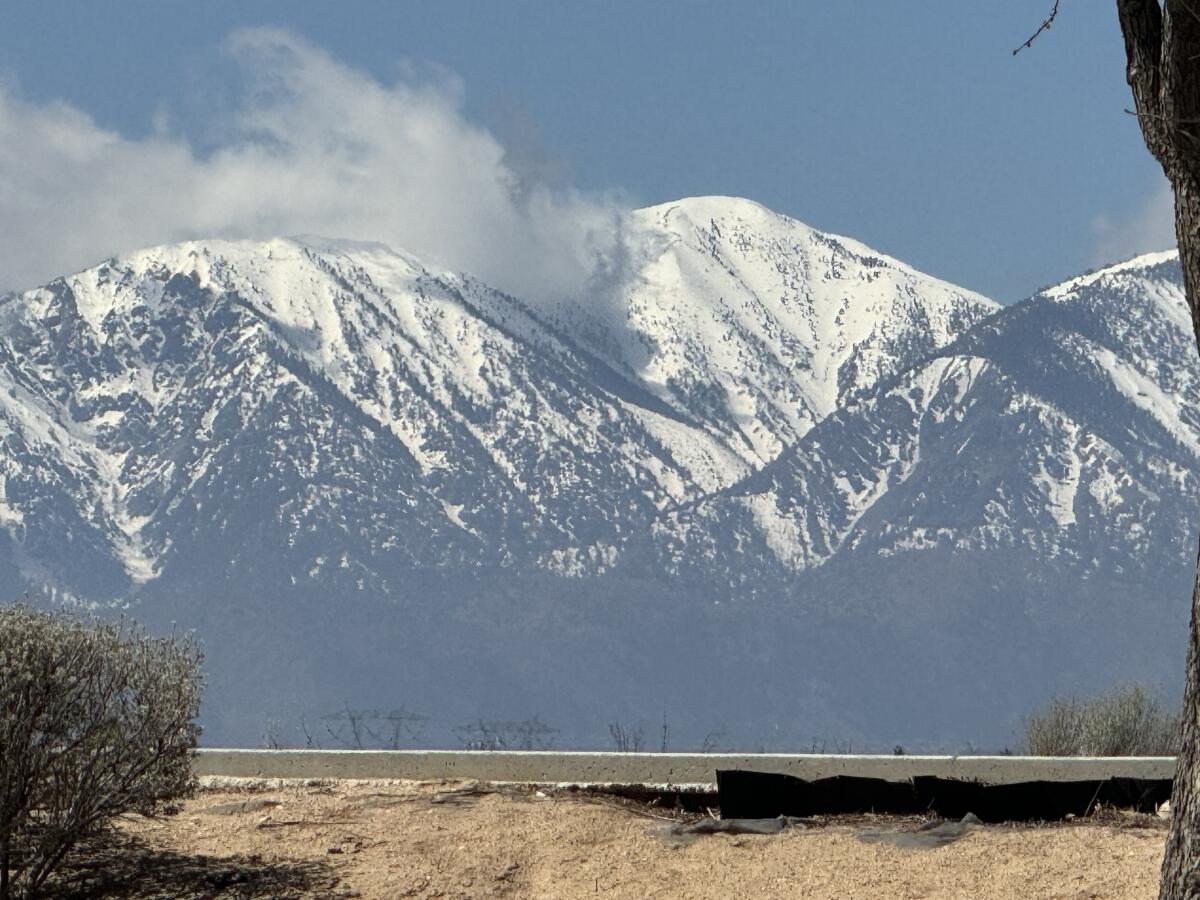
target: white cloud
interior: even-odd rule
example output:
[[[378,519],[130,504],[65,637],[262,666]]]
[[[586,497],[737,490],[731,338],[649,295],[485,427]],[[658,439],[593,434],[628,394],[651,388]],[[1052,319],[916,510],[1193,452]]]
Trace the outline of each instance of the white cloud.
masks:
[[[1091,263],[1096,266],[1103,266],[1148,252],[1170,249],[1177,246],[1174,219],[1174,197],[1169,183],[1164,179],[1161,185],[1128,216],[1116,219],[1104,214],[1092,220],[1091,229],[1093,238]]]
[[[506,164],[504,147],[487,131],[469,123],[461,111],[459,86],[449,77],[433,83],[402,79],[385,85],[289,33],[270,29],[251,29],[232,34],[226,48],[242,71],[242,106],[225,125],[229,137],[218,149],[201,155],[184,139],[170,134],[167,113],[158,110],[152,135],[134,140],[98,127],[87,115],[65,104],[32,105],[0,83],[0,287],[28,287],[83,268],[119,252],[186,239],[213,237],[265,237],[305,233],[386,242],[435,264],[470,272],[499,287],[533,297],[568,296],[619,260],[625,212],[616,199],[587,196],[576,190],[533,183]]]

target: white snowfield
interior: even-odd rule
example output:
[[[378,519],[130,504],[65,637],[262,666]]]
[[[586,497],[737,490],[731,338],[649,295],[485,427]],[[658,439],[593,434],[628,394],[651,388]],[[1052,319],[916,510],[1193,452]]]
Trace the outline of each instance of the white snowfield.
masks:
[[[266,696],[339,705],[353,685],[403,683],[462,709],[470,692],[570,712],[666,682],[695,645],[733,667],[707,704],[749,717],[761,704],[796,703],[795,722],[832,721],[860,674],[832,674],[849,663],[844,636],[852,633],[870,672],[913,658],[900,636],[935,622],[969,664],[1006,669],[991,638],[1006,632],[1033,655],[1003,702],[1028,707],[1044,653],[1080,622],[1142,610],[1140,626],[1100,640],[1157,642],[1176,612],[1173,597],[1192,557],[1200,448],[1200,373],[1175,254],[1152,254],[1071,280],[1007,309],[844,238],[823,233],[744,199],[705,196],[634,213],[623,265],[597,278],[588,296],[534,303],[380,245],[306,237],[258,242],[196,241],[132,253],[0,302],[0,585],[74,603],[124,607],[200,629],[229,673],[213,694],[243,717],[216,734],[238,740]],[[980,721],[982,705],[964,694],[944,711]],[[764,677],[801,686],[785,696],[747,686]],[[538,673],[575,666],[590,674],[549,682]],[[1162,653],[1137,671],[1152,678],[1172,661]],[[1063,669],[1080,676],[1094,663],[1082,655]],[[920,662],[941,679],[950,656]]]

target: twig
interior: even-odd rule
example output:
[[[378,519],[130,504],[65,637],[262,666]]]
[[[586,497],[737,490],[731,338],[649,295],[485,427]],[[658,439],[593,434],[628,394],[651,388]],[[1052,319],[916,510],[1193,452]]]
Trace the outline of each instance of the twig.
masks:
[[[1146,119],[1157,120],[1169,125],[1170,121],[1165,115],[1158,113],[1139,113],[1125,108],[1124,112],[1139,119]],[[1182,128],[1173,128],[1173,133],[1186,139],[1196,145],[1200,145],[1200,137]],[[1183,118],[1174,120],[1176,125],[1195,125],[1200,124],[1200,118]]]
[[[1173,121],[1177,124],[1200,124],[1200,117],[1178,118],[1170,121],[1166,115],[1159,113],[1139,113],[1134,110],[1126,108],[1123,112],[1137,118],[1143,118],[1159,120],[1165,123]]]
[[[676,817],[665,815],[659,815],[637,807],[632,805],[623,804],[596,797],[589,797],[585,802],[595,803],[616,810],[637,816],[657,820],[671,822],[676,822],[680,820]]]
[[[295,826],[316,827],[330,825],[350,825],[361,824],[362,820],[311,820],[295,819],[293,820],[269,820],[257,823],[255,827],[259,829],[278,828]]]
[[[1033,35],[1021,45],[1013,50],[1013,56],[1015,56],[1024,49],[1030,48],[1034,42],[1039,38],[1042,33],[1050,29],[1056,20],[1059,13],[1059,7],[1062,0],[1055,0],[1053,8],[1048,16]]]

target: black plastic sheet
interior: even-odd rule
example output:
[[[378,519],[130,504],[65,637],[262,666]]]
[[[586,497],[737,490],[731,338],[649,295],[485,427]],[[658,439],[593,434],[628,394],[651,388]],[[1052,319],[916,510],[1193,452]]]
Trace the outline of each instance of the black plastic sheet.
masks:
[[[930,814],[956,820],[971,812],[985,822],[1051,820],[1086,815],[1098,806],[1113,806],[1151,813],[1170,797],[1171,781],[1124,778],[1062,782],[1034,781],[1000,785],[924,776],[898,782],[864,777],[840,776],[810,781],[787,775],[737,770],[717,770],[718,796],[722,818],[767,819],[782,816],[802,817],[857,813]]]

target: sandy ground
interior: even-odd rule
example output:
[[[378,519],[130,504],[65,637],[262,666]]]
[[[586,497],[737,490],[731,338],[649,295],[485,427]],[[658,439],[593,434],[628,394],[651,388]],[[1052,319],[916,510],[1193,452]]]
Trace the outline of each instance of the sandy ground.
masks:
[[[340,782],[253,792],[241,790],[204,791],[169,818],[157,821],[134,818],[121,827],[130,843],[118,854],[127,868],[80,893],[87,896],[174,897],[553,898],[794,898],[1145,898],[1154,896],[1165,831],[1163,821],[1111,812],[1088,822],[1036,827],[984,826],[943,847],[912,849],[863,840],[863,833],[915,829],[920,822],[901,819],[844,819],[798,825],[774,836],[712,834],[685,841],[669,836],[671,814],[616,799],[541,794],[526,790],[447,797],[454,784]]]

